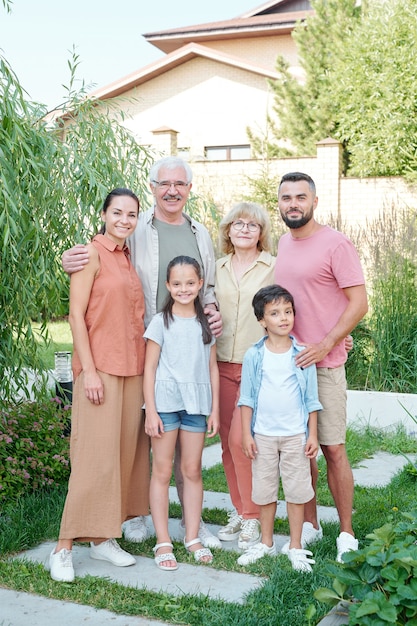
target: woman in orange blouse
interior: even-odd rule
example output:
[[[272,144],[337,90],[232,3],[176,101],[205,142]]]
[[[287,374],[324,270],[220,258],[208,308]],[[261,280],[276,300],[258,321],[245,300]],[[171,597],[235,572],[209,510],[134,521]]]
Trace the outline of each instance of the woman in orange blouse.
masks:
[[[115,189],[106,197],[101,215],[104,224],[101,233],[95,236],[88,246],[89,260],[84,271],[72,275],[70,287],[70,322],[74,345],[73,366],[74,386],[70,452],[71,470],[66,501],[62,517],[58,544],[49,557],[49,569],[53,580],[69,582],[74,580],[72,549],[74,541],[91,542],[90,556],[120,566],[127,566],[136,563],[134,557],[120,548],[114,537],[121,537],[121,524],[127,519],[139,515],[142,495],[136,484],[140,466],[137,444],[143,400],[142,386],[145,346],[143,335],[144,300],[141,283],[130,261],[125,239],[134,232],[138,220],[139,200],[133,192],[127,189]]]

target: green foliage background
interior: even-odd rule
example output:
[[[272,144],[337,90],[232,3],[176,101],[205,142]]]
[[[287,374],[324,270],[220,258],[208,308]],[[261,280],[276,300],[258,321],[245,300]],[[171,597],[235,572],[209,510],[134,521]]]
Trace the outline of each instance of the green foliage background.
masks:
[[[129,187],[139,196],[142,211],[150,207],[148,174],[151,163],[159,156],[139,144],[123,124],[124,116],[110,101],[101,102],[86,98],[85,90],[73,91],[79,57],[74,52],[69,64],[71,74],[67,101],[60,111],[48,113],[44,106],[28,101],[22,88],[7,60],[0,56],[0,341],[0,405],[13,401],[17,390],[27,393],[28,370],[37,372],[37,393],[41,394],[45,386],[42,343],[48,342],[47,322],[68,312],[68,278],[61,268],[61,253],[76,243],[86,243],[99,228],[101,206],[109,191],[116,187]],[[217,230],[218,216],[211,202],[192,196],[186,209],[189,213],[207,225],[210,231]],[[33,320],[38,323],[34,332]]]
[[[417,0],[362,0],[361,4],[355,0],[312,0],[311,5],[315,13],[297,25],[292,34],[297,46],[297,52],[304,75],[304,79],[294,75],[287,61],[279,55],[276,65],[278,79],[270,82],[274,95],[274,112],[269,118],[265,137],[260,136],[252,129],[247,130],[254,154],[265,158],[314,155],[316,142],[330,136],[341,141],[344,147],[344,172],[355,177],[404,175],[415,182],[417,178],[417,84],[415,78],[417,71]]]
[[[75,242],[85,242],[97,231],[100,207],[109,190],[119,186],[131,187],[138,195],[145,207],[147,203],[147,173],[153,156],[136,142],[109,107],[98,109],[94,102],[72,92],[71,87],[78,61],[75,56],[70,63],[72,78],[63,117],[47,121],[45,107],[26,101],[25,94],[7,61],[0,57],[0,298],[0,397],[2,402],[9,400],[17,388],[24,388],[26,368],[43,369],[39,347],[32,329],[32,319],[41,322],[41,334],[47,340],[45,322],[67,311],[68,280],[61,267],[60,254]]]

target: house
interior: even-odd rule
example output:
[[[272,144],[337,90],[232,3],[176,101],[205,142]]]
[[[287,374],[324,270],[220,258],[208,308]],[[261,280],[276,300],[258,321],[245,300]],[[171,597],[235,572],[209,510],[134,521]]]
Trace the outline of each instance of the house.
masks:
[[[177,154],[193,162],[193,191],[214,201],[220,211],[227,210],[233,203],[252,196],[251,180],[263,177],[265,164],[252,157],[247,134],[248,127],[260,137],[265,133],[267,114],[273,107],[273,96],[268,79],[276,79],[275,63],[279,54],[289,62],[290,71],[301,80],[303,72],[298,60],[296,46],[291,34],[297,22],[304,21],[314,13],[308,0],[279,0],[264,3],[248,12],[229,20],[176,28],[144,34],[145,39],[165,53],[165,57],[90,94],[102,100],[112,98],[117,107],[127,114],[125,122],[140,143],[153,148],[162,155]],[[360,179],[342,176],[342,146],[330,137],[317,143],[317,154],[283,159],[271,159],[267,164],[269,179],[277,183],[284,172],[299,170],[308,172],[315,179],[320,199],[318,216],[321,221],[357,226],[379,215],[384,206],[417,206],[416,192],[398,177]]]
[[[275,63],[278,55],[282,55],[289,63],[293,73],[300,75],[296,49],[291,33],[297,21],[312,13],[310,2],[306,0],[279,0],[265,3],[251,11],[230,20],[200,24],[144,34],[146,40],[164,52],[166,56],[109,85],[95,91],[90,95],[102,99],[115,98],[118,107],[127,114],[126,124],[141,144],[153,147],[164,154],[178,154],[192,161],[211,160],[243,160],[252,158],[246,130],[247,126],[259,133],[265,132],[267,112],[271,110],[274,99],[267,79],[276,79]]]

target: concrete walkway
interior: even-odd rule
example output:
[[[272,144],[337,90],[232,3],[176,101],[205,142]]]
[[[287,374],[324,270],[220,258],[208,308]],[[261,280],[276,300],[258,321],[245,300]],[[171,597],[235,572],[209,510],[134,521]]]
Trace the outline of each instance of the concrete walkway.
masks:
[[[73,556],[77,578],[88,575],[101,576],[127,586],[175,595],[190,594],[202,594],[229,602],[244,603],[247,593],[262,586],[262,579],[249,574],[223,571],[206,566],[199,566],[182,563],[176,572],[161,572],[157,570],[152,558],[138,557],[136,565],[126,568],[119,568],[104,562],[90,559],[88,547],[75,545]],[[160,626],[161,622],[139,617],[123,617],[109,612],[14,591],[0,589],[0,626],[43,626],[48,625],[73,626],[84,622],[90,626],[100,626],[110,624],[117,626]],[[355,483],[364,486],[384,486],[407,462],[405,457],[379,453],[364,462],[354,472]],[[48,542],[22,553],[15,558],[42,563],[46,562],[54,544]],[[233,510],[229,494],[223,493],[205,492],[203,507]],[[220,462],[221,456],[220,444],[204,449],[203,466],[208,467]],[[319,516],[324,521],[337,521],[337,513],[333,507],[319,507]],[[170,531],[173,539],[182,540],[182,534],[178,520],[170,519]],[[278,502],[276,517],[286,517],[285,503]],[[222,543],[223,549],[239,551],[236,541]],[[278,551],[289,537],[277,534],[275,538]],[[170,501],[178,502],[175,488],[170,488]],[[220,527],[207,525],[215,535]],[[150,516],[147,522],[152,529]]]

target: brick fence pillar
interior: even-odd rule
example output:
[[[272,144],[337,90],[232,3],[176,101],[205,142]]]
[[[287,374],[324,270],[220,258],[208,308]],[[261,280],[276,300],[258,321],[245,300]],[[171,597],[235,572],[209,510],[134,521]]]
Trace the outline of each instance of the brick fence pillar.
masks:
[[[177,156],[177,140],[178,132],[168,127],[161,127],[152,131],[155,138],[153,145],[158,153],[159,152],[165,156]]]
[[[327,138],[316,143],[317,151],[317,180],[315,180],[319,202],[318,209],[322,215],[332,215],[336,220],[337,228],[341,228],[342,218],[340,204],[340,180],[342,175],[343,155],[343,150],[342,145],[339,141],[332,138]]]

